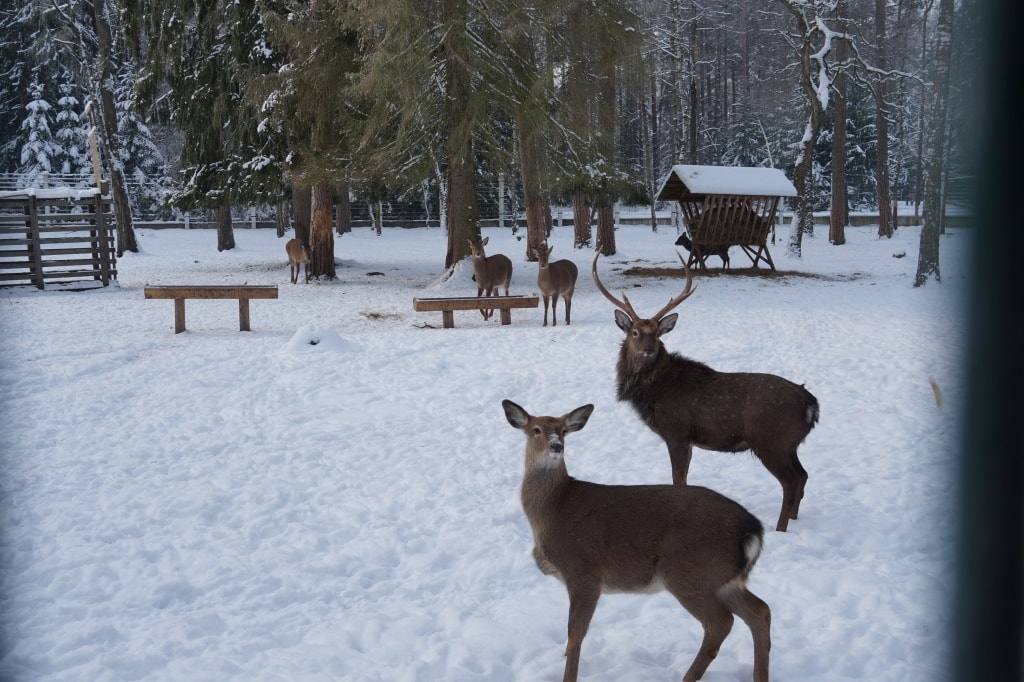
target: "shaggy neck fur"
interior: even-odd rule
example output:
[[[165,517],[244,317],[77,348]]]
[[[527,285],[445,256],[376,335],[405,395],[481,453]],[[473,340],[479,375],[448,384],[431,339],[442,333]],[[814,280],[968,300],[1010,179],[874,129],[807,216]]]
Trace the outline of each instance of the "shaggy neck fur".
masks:
[[[627,341],[622,342],[617,367],[617,396],[619,400],[630,402],[642,417],[647,421],[659,396],[664,394],[666,388],[677,388],[713,371],[708,366],[675,353],[669,353],[660,341],[654,358],[646,362],[629,352]]]

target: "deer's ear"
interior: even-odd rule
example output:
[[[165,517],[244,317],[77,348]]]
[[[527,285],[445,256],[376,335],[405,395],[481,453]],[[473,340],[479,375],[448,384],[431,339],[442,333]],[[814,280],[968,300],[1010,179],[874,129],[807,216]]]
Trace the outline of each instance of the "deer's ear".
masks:
[[[502,401],[502,406],[508,421],[514,428],[521,429],[525,427],[529,419],[528,413],[519,405],[507,399]]]
[[[594,409],[594,405],[588,404],[575,409],[563,417],[568,431],[573,432],[581,430],[586,424]]]
[[[552,246],[548,247],[547,251],[547,255],[550,256],[554,249],[554,248],[553,244]]]
[[[473,245],[473,244],[472,240],[467,240],[467,244],[470,248],[472,251]]]
[[[485,246],[488,244],[489,238],[490,237],[484,237],[481,241],[481,246]]]
[[[618,327],[624,332],[628,333],[632,322],[627,314],[620,310],[615,310],[615,320]]]
[[[669,332],[674,328],[678,318],[678,313],[672,313],[660,319],[658,325],[658,335],[660,336]]]
[[[538,258],[539,260],[539,254],[536,249],[530,248],[529,252],[534,258]]]

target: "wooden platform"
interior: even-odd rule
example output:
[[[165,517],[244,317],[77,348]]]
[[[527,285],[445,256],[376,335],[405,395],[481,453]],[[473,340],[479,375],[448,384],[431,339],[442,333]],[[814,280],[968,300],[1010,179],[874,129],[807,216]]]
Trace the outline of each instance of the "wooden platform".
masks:
[[[277,285],[162,285],[145,287],[144,292],[145,299],[173,299],[175,303],[175,334],[185,331],[185,299],[237,299],[239,303],[239,323],[240,331],[250,331],[249,299],[278,299],[278,289]]]
[[[517,296],[467,297],[452,297],[414,298],[413,303],[414,310],[420,312],[442,312],[443,324],[444,328],[454,328],[454,310],[483,310],[496,309],[500,310],[502,326],[511,324],[511,308],[537,308],[539,304],[539,296]]]

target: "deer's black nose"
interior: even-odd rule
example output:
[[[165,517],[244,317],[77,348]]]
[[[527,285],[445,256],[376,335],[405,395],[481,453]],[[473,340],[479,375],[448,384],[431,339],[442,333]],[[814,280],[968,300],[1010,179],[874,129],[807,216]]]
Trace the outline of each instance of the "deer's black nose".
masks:
[[[563,450],[563,445],[560,443],[552,443],[550,446],[551,450],[555,453],[561,453]]]

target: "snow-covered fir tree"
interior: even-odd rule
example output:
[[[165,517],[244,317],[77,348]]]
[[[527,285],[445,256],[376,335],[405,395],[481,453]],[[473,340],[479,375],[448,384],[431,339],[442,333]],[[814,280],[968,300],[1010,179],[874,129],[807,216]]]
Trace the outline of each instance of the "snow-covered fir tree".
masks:
[[[61,147],[54,141],[51,129],[52,118],[51,105],[44,99],[44,85],[37,80],[30,85],[29,96],[30,100],[26,107],[26,116],[20,127],[20,164],[18,169],[23,185],[31,186],[40,181],[41,174],[53,172],[55,164],[60,161]]]
[[[115,94],[118,136],[120,144],[119,155],[126,178],[131,185],[129,190],[135,209],[144,211],[153,210],[163,201],[168,185],[166,162],[149,129],[139,115],[134,90],[135,73],[133,69],[125,68],[119,76]]]
[[[78,98],[74,96],[75,87],[68,76],[59,87],[61,93],[57,103],[59,109],[56,115],[56,126],[55,139],[60,148],[59,160],[55,171],[64,174],[88,174],[91,170],[91,165],[88,148],[88,132],[79,115],[80,105]]]

